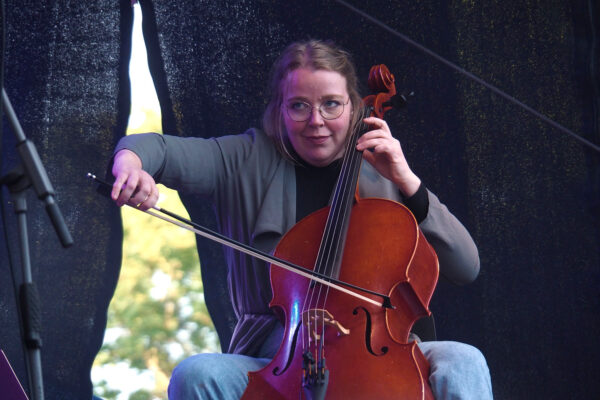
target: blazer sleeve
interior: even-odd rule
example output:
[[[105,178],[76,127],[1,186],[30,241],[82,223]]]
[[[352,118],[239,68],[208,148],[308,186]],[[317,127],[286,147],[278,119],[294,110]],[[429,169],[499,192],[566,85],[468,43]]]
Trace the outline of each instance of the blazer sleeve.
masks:
[[[252,150],[255,138],[253,133],[215,138],[181,137],[151,133],[130,135],[122,138],[116,146],[114,153],[124,149],[130,150],[140,157],[143,169],[154,177],[156,181],[174,189],[205,196],[212,196],[220,183],[226,180],[230,176],[237,174]]]
[[[427,216],[420,224],[421,229],[436,252],[440,265],[440,273],[455,284],[464,284],[472,282],[478,276],[480,268],[480,261],[476,244],[467,230],[462,224],[433,193],[428,190],[429,207]]]

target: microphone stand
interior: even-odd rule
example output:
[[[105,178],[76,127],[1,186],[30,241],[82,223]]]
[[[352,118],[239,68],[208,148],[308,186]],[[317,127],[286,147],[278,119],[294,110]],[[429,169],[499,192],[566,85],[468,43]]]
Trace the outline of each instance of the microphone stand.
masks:
[[[27,139],[16,116],[5,90],[2,88],[2,106],[8,118],[17,142],[16,147],[22,163],[0,179],[0,185],[6,185],[11,193],[17,218],[21,260],[22,264],[23,281],[19,293],[24,340],[27,348],[27,365],[30,393],[33,400],[44,400],[41,358],[41,317],[39,295],[36,287],[32,280],[31,261],[28,240],[26,190],[32,185],[39,199],[43,201],[51,221],[63,247],[68,247],[74,243],[54,198],[55,193],[34,144]]]

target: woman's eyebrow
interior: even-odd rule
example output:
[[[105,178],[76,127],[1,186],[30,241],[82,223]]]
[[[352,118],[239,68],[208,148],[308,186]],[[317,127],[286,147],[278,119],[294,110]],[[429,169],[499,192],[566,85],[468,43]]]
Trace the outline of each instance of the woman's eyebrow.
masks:
[[[325,94],[327,95],[323,95],[318,98],[320,100],[341,99],[343,100],[345,95],[341,94]],[[300,100],[304,102],[309,102],[307,97],[299,95],[297,96],[293,96],[289,98],[285,100],[288,101]]]

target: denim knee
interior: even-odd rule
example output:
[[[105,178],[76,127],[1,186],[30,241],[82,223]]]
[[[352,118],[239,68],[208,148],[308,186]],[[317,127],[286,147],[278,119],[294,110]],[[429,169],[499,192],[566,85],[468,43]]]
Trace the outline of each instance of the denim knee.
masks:
[[[430,362],[441,368],[447,366],[455,366],[459,365],[466,368],[479,368],[483,367],[487,368],[486,360],[480,350],[473,346],[464,343],[449,341],[442,341],[438,342],[424,342],[419,345],[428,360],[431,358]]]
[[[169,384],[168,391],[169,399],[183,399],[187,398],[194,399],[198,399],[202,398],[203,388],[214,384],[215,373],[219,367],[219,363],[213,361],[215,354],[199,354],[190,357],[178,364],[173,371]]]
[[[247,372],[262,368],[269,361],[265,359],[258,359],[240,355],[230,354],[216,354],[209,353],[195,355],[186,359],[176,366],[171,377],[168,390],[169,400],[184,400],[217,399],[221,400],[234,399],[239,399],[243,393],[248,383]]]
[[[418,344],[430,365],[430,383],[436,399],[492,399],[491,380],[486,360],[482,353],[476,348],[467,344],[449,341],[441,342],[424,342]]]

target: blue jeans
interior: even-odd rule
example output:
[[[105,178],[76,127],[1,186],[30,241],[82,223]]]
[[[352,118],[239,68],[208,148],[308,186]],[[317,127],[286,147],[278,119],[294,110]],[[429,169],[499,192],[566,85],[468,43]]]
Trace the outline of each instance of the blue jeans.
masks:
[[[419,343],[419,347],[430,365],[429,383],[432,389],[435,399],[440,400],[444,399],[481,400],[493,399],[490,373],[484,355],[476,348],[467,344],[451,341],[432,341]]]
[[[276,329],[269,337],[260,352],[261,359],[235,354],[197,354],[186,359],[175,368],[168,389],[169,400],[211,399],[216,400],[236,400],[241,397],[248,383],[247,373],[262,368],[268,364],[278,349],[283,331]],[[448,341],[418,343],[420,348],[430,364],[430,373],[429,382],[436,400],[448,399],[479,400],[492,399],[491,379],[486,361],[480,351],[474,347],[466,344]]]

